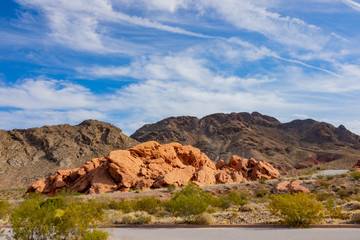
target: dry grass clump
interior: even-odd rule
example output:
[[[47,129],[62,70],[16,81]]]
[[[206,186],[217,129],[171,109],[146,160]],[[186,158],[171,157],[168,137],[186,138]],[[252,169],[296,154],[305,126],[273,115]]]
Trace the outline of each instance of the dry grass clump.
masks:
[[[133,212],[125,214],[122,217],[122,219],[120,223],[125,224],[147,224],[151,223],[152,219],[152,216],[146,212],[144,211],[136,211],[138,212]]]
[[[355,210],[357,211],[353,212],[351,216],[351,220],[357,223],[360,223],[360,210]]]
[[[191,223],[195,224],[204,225],[211,225],[216,223],[216,219],[215,218],[212,214],[208,213],[204,213],[202,214],[197,216]]]

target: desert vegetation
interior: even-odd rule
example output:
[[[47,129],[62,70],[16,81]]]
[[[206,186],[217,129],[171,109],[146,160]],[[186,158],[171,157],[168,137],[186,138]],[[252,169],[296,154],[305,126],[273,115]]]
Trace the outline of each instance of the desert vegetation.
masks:
[[[292,227],[308,227],[312,223],[347,224],[360,223],[360,185],[357,172],[350,173],[328,177],[320,176],[312,178],[306,176],[302,177],[304,186],[310,189],[310,194],[298,193],[274,194],[274,186],[283,180],[273,180],[227,185],[216,185],[209,188],[201,188],[194,183],[180,188],[172,186],[162,190],[161,197],[157,195],[145,195],[146,191],[135,191],[121,194],[132,194],[130,199],[122,199],[108,195],[98,195],[90,197],[66,191],[60,191],[57,196],[51,198],[36,194],[28,195],[24,198],[16,201],[0,200],[0,218],[3,226],[12,226],[12,231],[8,235],[14,239],[107,239],[109,234],[100,228],[117,224],[229,224],[282,224]]]

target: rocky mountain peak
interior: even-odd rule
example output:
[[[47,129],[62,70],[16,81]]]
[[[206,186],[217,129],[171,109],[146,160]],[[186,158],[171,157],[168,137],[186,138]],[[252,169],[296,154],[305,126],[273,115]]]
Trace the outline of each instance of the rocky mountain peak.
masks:
[[[43,178],[56,170],[61,169],[80,167],[84,162],[92,158],[103,155],[115,149],[126,149],[137,144],[138,142],[128,137],[118,128],[111,124],[95,120],[86,120],[79,124],[74,126],[67,124],[50,126],[46,126],[38,128],[22,129],[16,129],[9,131],[0,131],[0,162],[2,166],[0,169],[0,188],[4,188],[10,185],[14,187],[23,185],[27,185],[29,180]]]
[[[328,123],[315,121],[311,119],[301,120],[295,120],[288,123],[282,123],[275,118],[255,112],[251,113],[246,113],[233,113],[227,114],[223,113],[211,114],[200,119],[193,117],[174,117],[144,126],[134,133],[131,137],[141,142],[149,141],[153,140],[161,143],[178,142],[182,144],[190,144],[200,149],[212,159],[216,161],[221,159],[228,160],[231,155],[237,155],[248,158],[253,157],[260,160],[269,160],[283,169],[289,169],[296,166],[306,166],[324,161],[333,161],[338,160],[353,161],[353,156],[360,154],[360,137],[349,131],[343,126],[335,127]]]

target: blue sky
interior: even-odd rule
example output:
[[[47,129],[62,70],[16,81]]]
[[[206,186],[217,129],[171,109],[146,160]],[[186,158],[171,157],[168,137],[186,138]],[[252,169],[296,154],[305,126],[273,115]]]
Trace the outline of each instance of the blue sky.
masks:
[[[340,123],[360,135],[360,1],[348,0],[190,0],[0,0],[0,129],[24,128],[65,123],[76,124],[86,119],[96,119],[109,122],[121,128],[125,133],[130,134],[144,124],[154,122],[170,116],[190,115],[199,117],[218,112],[258,112],[276,117],[283,122],[299,119],[311,118],[332,123],[337,127]]]

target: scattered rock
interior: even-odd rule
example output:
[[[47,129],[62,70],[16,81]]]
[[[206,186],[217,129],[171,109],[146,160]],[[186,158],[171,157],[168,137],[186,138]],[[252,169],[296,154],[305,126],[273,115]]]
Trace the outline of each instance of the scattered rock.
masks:
[[[288,192],[293,193],[300,193],[298,192],[310,193],[309,189],[301,185],[304,182],[301,180],[293,180],[289,181],[284,181],[280,183],[275,186],[274,191],[276,193],[284,193]]]

